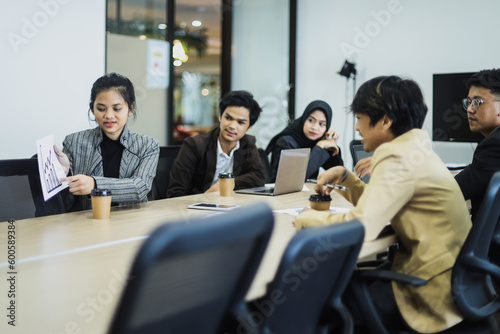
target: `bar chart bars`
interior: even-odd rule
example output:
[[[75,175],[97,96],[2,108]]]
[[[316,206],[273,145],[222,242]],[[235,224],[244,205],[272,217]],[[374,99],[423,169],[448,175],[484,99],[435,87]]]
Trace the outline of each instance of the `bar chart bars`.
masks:
[[[62,167],[54,150],[54,135],[50,135],[46,137],[36,140],[37,153],[40,181],[42,188],[44,200],[46,201],[62,190],[68,187],[68,182],[61,182],[60,180],[66,177],[66,175]]]
[[[42,165],[43,169],[41,172],[43,176],[45,184],[46,189],[49,194],[58,188],[62,186],[62,184],[59,180],[56,171],[55,167],[53,163],[53,159],[58,159],[54,155],[53,151],[49,150],[46,157],[42,156]],[[39,150],[41,154],[42,148],[40,145]]]

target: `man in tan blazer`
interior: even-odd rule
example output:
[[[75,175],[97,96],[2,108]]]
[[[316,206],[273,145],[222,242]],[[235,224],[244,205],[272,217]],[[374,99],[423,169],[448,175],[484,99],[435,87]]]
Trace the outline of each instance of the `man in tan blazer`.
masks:
[[[380,282],[374,290],[375,302],[387,327],[403,325],[422,333],[439,332],[455,325],[463,319],[454,305],[451,289],[451,269],[471,226],[471,222],[465,202],[459,187],[441,160],[432,150],[431,141],[426,131],[421,129],[427,110],[420,88],[414,81],[391,76],[378,77],[368,81],[360,87],[350,107],[357,120],[355,128],[363,138],[363,143],[365,151],[374,151],[371,167],[371,178],[368,184],[363,183],[357,176],[341,166],[333,167],[319,176],[316,190],[321,193],[330,193],[330,188],[323,188],[324,183],[337,183],[348,187],[350,191],[340,193],[356,207],[348,213],[333,213],[307,210],[298,216],[295,223],[297,229],[343,222],[357,218],[364,224],[366,240],[374,240],[389,221],[399,240],[399,248],[392,264],[392,270],[428,280],[428,284],[421,287],[413,287],[398,283],[384,283],[387,296],[380,298],[381,293]],[[391,312],[390,303],[395,303]]]

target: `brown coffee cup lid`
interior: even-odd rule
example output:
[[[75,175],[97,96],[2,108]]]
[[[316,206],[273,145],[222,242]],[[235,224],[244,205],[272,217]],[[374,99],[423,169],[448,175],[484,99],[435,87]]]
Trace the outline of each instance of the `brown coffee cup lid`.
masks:
[[[110,196],[112,195],[111,190],[107,189],[93,189],[90,195],[93,196]]]
[[[327,202],[332,200],[330,195],[326,195],[314,194],[309,197],[309,201],[314,202]]]
[[[226,172],[224,173],[219,173],[218,178],[234,178],[234,175],[232,173],[228,173]]]

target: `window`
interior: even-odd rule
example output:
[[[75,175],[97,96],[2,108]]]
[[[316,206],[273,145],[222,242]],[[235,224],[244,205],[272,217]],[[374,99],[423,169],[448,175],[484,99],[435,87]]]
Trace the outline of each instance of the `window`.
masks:
[[[174,143],[180,143],[187,136],[207,131],[218,121],[217,114],[218,101],[220,96],[221,16],[220,4],[212,1],[194,0],[176,0],[174,5],[165,0],[107,0],[106,71],[120,73],[130,78],[136,88],[137,110],[137,119],[128,124],[134,131],[157,138],[162,146]],[[170,42],[168,17],[175,14],[173,35]],[[173,67],[168,61],[173,56]]]

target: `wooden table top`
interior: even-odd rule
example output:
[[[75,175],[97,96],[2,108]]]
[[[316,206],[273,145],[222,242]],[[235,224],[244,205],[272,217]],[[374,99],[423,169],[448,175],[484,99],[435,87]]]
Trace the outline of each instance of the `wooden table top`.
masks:
[[[91,211],[86,211],[15,221],[16,255],[14,270],[10,269],[7,260],[7,253],[9,222],[0,223],[0,297],[0,307],[3,311],[0,323],[0,333],[41,333],[45,334],[76,333],[106,333],[108,327],[127,277],[131,263],[139,247],[153,229],[162,224],[211,215],[213,211],[187,209],[187,205],[200,202],[243,205],[264,200],[274,210],[306,207],[310,190],[278,196],[266,196],[235,194],[231,197],[222,197],[217,193],[203,194],[149,202],[125,207],[113,207],[109,220],[93,220]],[[251,299],[264,294],[267,283],[273,278],[283,252],[295,232],[292,215],[276,213],[274,230],[267,250],[247,297]],[[394,242],[393,236],[365,243],[359,257],[365,257],[381,251]],[[8,324],[9,305],[11,298],[7,296],[10,289],[9,272],[15,272],[15,298],[16,316],[15,327]],[[332,206],[350,207],[349,203],[340,196],[332,193]],[[305,185],[312,189],[312,184]]]

